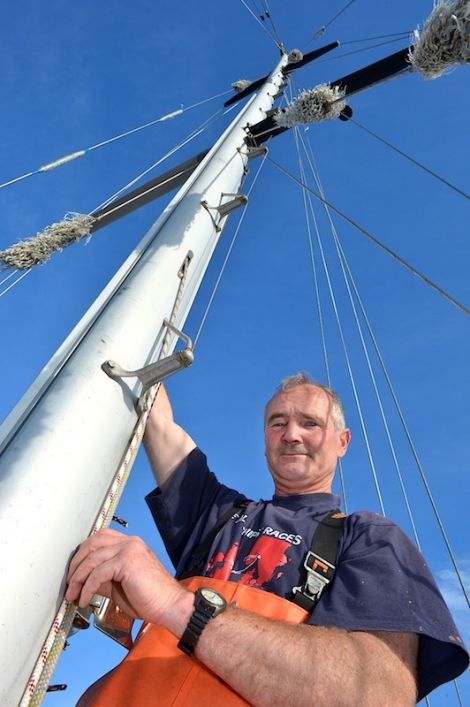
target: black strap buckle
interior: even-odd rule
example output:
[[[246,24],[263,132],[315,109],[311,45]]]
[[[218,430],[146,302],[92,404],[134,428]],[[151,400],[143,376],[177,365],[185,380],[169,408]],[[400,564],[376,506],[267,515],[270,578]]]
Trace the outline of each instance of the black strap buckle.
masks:
[[[330,563],[326,560],[310,550],[307,554],[304,561],[304,567],[307,571],[307,576],[304,584],[293,588],[293,593],[299,604],[310,603],[316,604],[320,598],[323,591],[328,586],[334,575],[335,570],[335,566]],[[303,594],[304,603],[298,593]]]

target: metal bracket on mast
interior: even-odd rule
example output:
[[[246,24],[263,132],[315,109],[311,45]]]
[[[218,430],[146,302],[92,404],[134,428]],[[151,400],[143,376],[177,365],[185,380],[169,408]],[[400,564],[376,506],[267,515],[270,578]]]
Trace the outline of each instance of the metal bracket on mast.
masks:
[[[245,154],[248,159],[249,160],[267,155],[269,151],[267,147],[263,146],[258,146],[258,147],[246,145],[243,154]],[[242,152],[241,150],[238,151]]]
[[[132,631],[134,619],[124,612],[108,598],[100,597],[102,600],[99,606],[94,608],[94,626],[100,631],[117,642],[128,650],[132,648],[133,644]]]
[[[191,365],[194,361],[193,346],[191,339],[173,325],[165,318],[162,323],[175,334],[185,342],[186,348],[140,369],[129,371],[123,368],[117,363],[111,360],[105,361],[101,366],[104,372],[111,378],[116,379],[131,377],[136,377],[142,382],[142,388],[139,400],[139,406],[147,391],[155,384],[162,381],[177,372]]]
[[[90,603],[87,607],[77,609],[68,637],[72,636],[80,630],[89,629],[92,615],[94,620],[94,626],[103,633],[117,642],[128,650],[132,648],[133,644],[132,631],[134,619],[124,612],[108,598],[98,595],[94,595]]]
[[[217,232],[222,230],[220,226],[213,216],[211,211],[217,211],[221,219],[229,215],[233,211],[242,206],[248,203],[248,197],[243,194],[234,194],[222,193],[222,196],[232,196],[232,199],[217,206],[210,206],[206,200],[201,201],[201,205],[207,210],[213,222]]]

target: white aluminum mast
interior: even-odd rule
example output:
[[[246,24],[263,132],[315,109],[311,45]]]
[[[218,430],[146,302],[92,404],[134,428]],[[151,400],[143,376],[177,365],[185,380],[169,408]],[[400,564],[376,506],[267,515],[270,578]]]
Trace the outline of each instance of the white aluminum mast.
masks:
[[[203,160],[26,393],[0,428],[0,705],[17,707],[63,597],[67,566],[74,549],[91,531],[137,421],[134,404],[141,387],[137,380],[114,381],[100,368],[105,360],[112,359],[129,369],[138,369],[158,359],[165,331],[163,320],[170,316],[180,281],[177,274],[190,250],[193,254],[175,324],[181,330],[220,235],[226,216],[207,209],[201,202],[214,207],[231,200],[238,193],[248,159],[244,126],[259,122],[270,108],[283,80],[282,70],[289,58],[283,53],[279,64]]]

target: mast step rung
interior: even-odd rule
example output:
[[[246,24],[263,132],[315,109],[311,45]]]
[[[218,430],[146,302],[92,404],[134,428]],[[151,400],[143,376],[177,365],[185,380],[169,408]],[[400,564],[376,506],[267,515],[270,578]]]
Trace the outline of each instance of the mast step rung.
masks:
[[[268,154],[268,148],[264,146],[248,146],[247,153],[246,152],[249,161],[250,160],[259,157],[263,157]]]
[[[223,203],[216,206],[211,206],[204,199],[201,203],[204,208],[210,213],[210,211],[217,211],[221,219],[227,216],[232,212],[248,203],[248,197],[243,194],[222,194],[222,196],[232,196],[233,198]],[[217,223],[215,228],[220,228]]]
[[[191,339],[165,319],[163,323],[180,338],[185,342],[186,348],[172,354],[171,355],[137,370],[130,371],[123,368],[116,362],[111,360],[105,361],[101,366],[104,372],[111,378],[116,380],[121,378],[134,377],[138,378],[142,384],[142,388],[139,403],[143,400],[146,392],[154,385],[164,380],[173,374],[191,365],[194,361],[193,346]]]

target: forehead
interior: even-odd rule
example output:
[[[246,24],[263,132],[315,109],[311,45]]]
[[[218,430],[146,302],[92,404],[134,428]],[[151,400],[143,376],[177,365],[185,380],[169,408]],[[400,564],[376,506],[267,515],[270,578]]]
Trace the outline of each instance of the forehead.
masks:
[[[277,414],[318,414],[327,417],[330,411],[331,405],[331,398],[323,389],[313,385],[299,385],[282,392],[275,396],[269,403],[266,410],[266,419]]]

